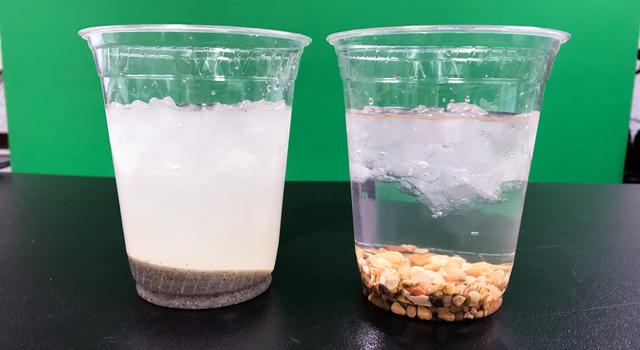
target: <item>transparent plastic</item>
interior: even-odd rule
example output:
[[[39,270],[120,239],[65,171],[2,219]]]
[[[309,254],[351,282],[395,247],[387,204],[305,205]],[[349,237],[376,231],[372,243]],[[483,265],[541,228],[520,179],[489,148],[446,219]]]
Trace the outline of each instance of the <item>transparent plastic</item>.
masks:
[[[541,28],[497,26],[411,26],[358,30],[330,35],[327,40],[336,48],[344,88],[356,252],[366,297],[377,306],[412,318],[452,321],[485,317],[500,308],[512,268],[544,87],[558,48],[570,37],[567,33]]]
[[[301,54],[310,39],[301,35],[269,30],[231,27],[171,25],[134,25],[87,28],[79,32],[91,47],[102,85],[127,252],[137,291],[142,298],[159,305],[178,308],[213,308],[242,302],[262,293],[270,284],[277,251],[293,89]]]

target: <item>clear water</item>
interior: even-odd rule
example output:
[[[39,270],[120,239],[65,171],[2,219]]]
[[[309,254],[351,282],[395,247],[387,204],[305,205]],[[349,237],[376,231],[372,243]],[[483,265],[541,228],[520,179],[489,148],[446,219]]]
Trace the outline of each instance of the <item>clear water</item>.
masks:
[[[491,114],[469,104],[451,104],[447,110],[433,109],[424,107],[406,111],[374,107],[347,113],[347,122],[355,236],[356,244],[378,247],[393,245],[409,244],[445,255],[458,255],[470,262],[481,261],[497,264],[513,262],[539,113],[535,112],[515,115]]]

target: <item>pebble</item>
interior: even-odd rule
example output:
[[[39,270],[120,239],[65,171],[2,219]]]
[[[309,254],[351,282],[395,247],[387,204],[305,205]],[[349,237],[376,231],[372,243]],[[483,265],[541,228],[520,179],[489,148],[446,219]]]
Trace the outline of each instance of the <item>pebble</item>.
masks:
[[[367,259],[367,263],[368,261],[373,267],[382,268],[389,268],[392,266],[390,262],[382,257],[375,255]]]
[[[464,280],[465,283],[470,284],[476,281],[476,278],[472,276],[469,276],[467,275]]]
[[[481,262],[477,263],[473,263],[469,269],[465,270],[465,273],[470,276],[477,277],[478,277],[484,273],[489,267],[487,266],[491,264],[489,264],[485,262]]]
[[[418,248],[414,245],[404,244],[400,246],[404,249],[408,252],[413,252]]]
[[[502,294],[502,292],[495,286],[490,284],[486,286],[489,291],[489,293],[492,297],[496,298],[499,298]]]
[[[424,306],[432,306],[432,305],[429,299],[430,298],[425,295],[418,295],[414,296],[412,295],[407,297],[410,301],[411,302],[417,305]]]
[[[402,253],[395,251],[387,251],[376,255],[377,256],[386,260],[392,264],[402,265],[408,262],[407,260]]]
[[[409,304],[412,302],[409,299],[403,296],[399,296],[397,297],[397,301],[398,301],[405,304]]]
[[[459,256],[456,255],[456,256],[451,257],[449,260],[450,263],[456,263],[458,267],[462,266],[462,265],[467,263],[467,261],[463,258]]]
[[[424,265],[430,262],[427,256],[420,254],[413,254],[409,256],[409,260],[415,265]]]
[[[457,274],[448,274],[444,276],[444,279],[448,282],[456,282],[464,279],[464,276],[461,274],[455,273]]]
[[[466,299],[464,296],[460,295],[455,295],[452,299],[452,304],[458,307],[462,306],[464,303]]]
[[[362,268],[362,272],[368,275],[370,272],[368,265],[364,264],[361,265]]]
[[[444,321],[454,321],[455,319],[455,315],[448,310],[445,311],[437,313],[438,318]]]
[[[413,318],[416,316],[417,312],[417,308],[416,306],[408,305],[406,309],[406,315],[411,318]]]
[[[468,295],[469,301],[471,305],[477,305],[480,300],[480,293],[474,290],[468,293]]]
[[[417,315],[419,319],[426,320],[431,320],[433,316],[431,310],[430,310],[423,306],[418,306],[417,311]]]
[[[408,280],[411,278],[412,274],[412,269],[408,266],[403,266],[398,269],[398,273],[399,272],[401,278],[404,280]]]
[[[394,270],[392,269],[386,269],[381,275],[379,280],[381,284],[383,284],[391,293],[395,293],[397,290],[398,284],[400,281],[400,277],[398,273]]]
[[[448,258],[448,257],[441,255],[433,255],[429,257],[429,262],[435,265],[439,266],[443,266],[447,265],[449,259]]]
[[[485,309],[485,316],[489,315],[495,312],[502,304],[502,297],[498,299],[492,300],[487,302],[484,307]]]
[[[426,292],[422,287],[418,286],[412,286],[414,287],[409,287],[405,288],[411,293],[409,294],[416,296],[428,294]]]
[[[455,285],[450,283],[446,283],[448,284],[445,284],[442,290],[443,293],[447,295],[451,295],[455,294],[456,290],[457,290]]]
[[[370,294],[368,298],[369,301],[375,305],[383,309],[388,310],[389,310],[389,306],[379,297],[372,294]]]
[[[404,316],[405,314],[406,316],[406,311],[399,302],[394,302],[391,306],[391,311],[396,314]]]
[[[361,278],[365,286],[369,287],[371,286],[371,282],[370,278],[368,274],[361,273]]]
[[[443,306],[443,302],[441,298],[438,298],[435,294],[429,296],[429,300],[433,307],[441,307]]]
[[[430,284],[436,284],[441,285],[445,282],[443,276],[437,273],[423,268],[419,266],[412,266],[412,276],[411,280],[415,281],[419,283]]]

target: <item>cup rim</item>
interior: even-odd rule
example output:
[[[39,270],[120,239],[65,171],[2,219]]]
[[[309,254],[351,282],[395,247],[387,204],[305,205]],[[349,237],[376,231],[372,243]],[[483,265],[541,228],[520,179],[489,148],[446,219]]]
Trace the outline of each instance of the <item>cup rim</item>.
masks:
[[[332,46],[339,46],[339,41],[348,39],[378,35],[407,34],[451,33],[512,34],[546,37],[559,40],[561,44],[569,40],[571,36],[568,32],[540,27],[526,26],[490,25],[410,25],[408,26],[400,26],[382,27],[352,30],[339,32],[329,35],[326,39]]]
[[[78,35],[87,40],[90,35],[97,34],[113,33],[136,32],[180,32],[209,33],[232,34],[259,36],[288,39],[300,42],[304,46],[310,45],[312,38],[301,34],[283,31],[269,29],[245,27],[210,25],[163,24],[135,24],[133,25],[113,25],[89,27],[79,30]]]

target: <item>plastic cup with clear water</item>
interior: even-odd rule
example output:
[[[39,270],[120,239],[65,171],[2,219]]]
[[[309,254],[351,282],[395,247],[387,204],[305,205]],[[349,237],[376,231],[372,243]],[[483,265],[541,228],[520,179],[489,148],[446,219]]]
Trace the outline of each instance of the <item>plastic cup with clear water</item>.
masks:
[[[513,264],[529,172],[545,85],[558,49],[570,36],[565,32],[531,27],[484,26],[413,26],[357,30],[334,34],[327,38],[337,52],[344,89],[356,256],[363,284],[363,292],[370,302],[393,313],[423,320],[457,321],[488,316],[501,306]]]
[[[271,30],[232,27],[177,25],[133,25],[86,28],[79,33],[89,44],[101,79],[127,254],[138,294],[154,304],[177,308],[211,308],[234,304],[253,298],[269,287],[277,253],[294,81],[303,49],[312,40],[302,35]]]

